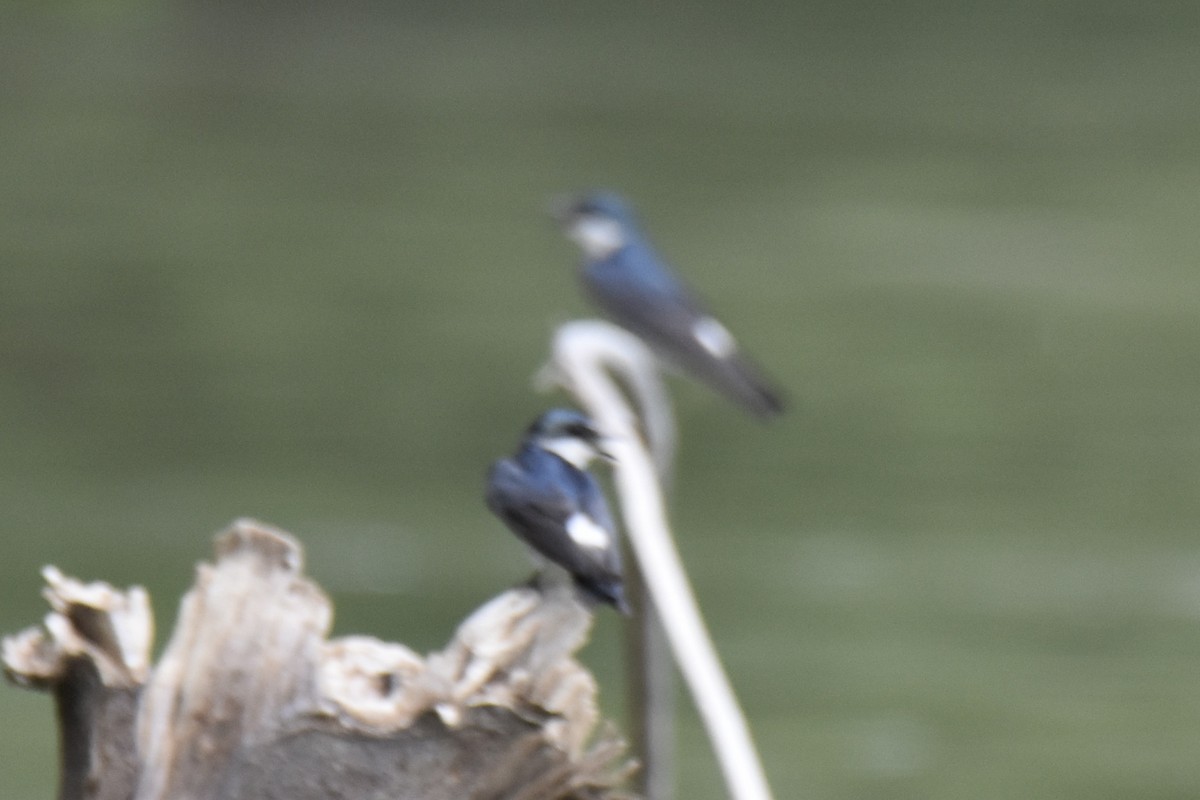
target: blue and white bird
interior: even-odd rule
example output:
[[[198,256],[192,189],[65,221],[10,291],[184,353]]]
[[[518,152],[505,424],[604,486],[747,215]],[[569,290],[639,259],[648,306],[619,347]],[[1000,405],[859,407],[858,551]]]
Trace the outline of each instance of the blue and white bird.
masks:
[[[555,201],[552,212],[568,237],[581,247],[584,257],[579,273],[586,293],[612,320],[641,338],[664,360],[705,383],[762,419],[777,416],[785,407],[780,394],[739,347],[729,330],[712,315],[705,304],[668,266],[642,232],[631,208],[621,197],[609,192],[594,192]]]
[[[514,456],[501,459],[492,464],[487,477],[486,506],[537,553],[566,570],[582,593],[592,600],[610,604],[626,615],[629,611],[625,598],[620,544],[607,502],[595,478],[585,470],[591,459],[608,456],[601,447],[602,438],[589,419],[574,410],[556,409],[544,413],[531,425]]]

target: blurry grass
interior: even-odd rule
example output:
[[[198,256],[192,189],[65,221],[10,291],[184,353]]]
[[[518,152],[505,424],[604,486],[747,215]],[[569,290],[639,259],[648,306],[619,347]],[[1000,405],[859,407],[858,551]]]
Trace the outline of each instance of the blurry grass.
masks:
[[[164,636],[210,534],[241,514],[283,525],[309,542],[310,570],[335,596],[338,627],[437,648],[468,609],[528,571],[524,557],[478,502],[482,471],[545,402],[528,389],[553,324],[584,311],[568,268],[575,257],[540,212],[549,192],[596,183],[619,187],[637,200],[655,237],[794,395],[795,412],[777,426],[758,427],[694,386],[675,382],[684,436],[675,512],[681,543],[720,647],[749,711],[778,797],[1189,797],[1200,788],[1193,753],[1200,548],[1196,546],[1200,300],[1194,268],[1199,68],[1191,7],[1143,9],[1123,3],[814,4],[534,10],[366,4],[331,11],[147,3],[10,4],[1,9],[0,268],[0,618],[7,633],[41,618],[36,568],[51,562],[83,577],[149,585]],[[0,690],[0,714],[20,736],[0,736],[0,796],[17,800],[50,794],[54,746],[47,698]],[[693,716],[684,716],[681,796],[716,797],[716,773]],[[620,713],[618,625],[605,617],[588,652],[613,713]]]

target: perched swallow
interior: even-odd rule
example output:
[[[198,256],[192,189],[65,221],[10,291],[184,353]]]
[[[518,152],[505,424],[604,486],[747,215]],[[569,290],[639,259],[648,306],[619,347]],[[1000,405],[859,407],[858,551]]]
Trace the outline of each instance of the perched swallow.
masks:
[[[588,297],[618,324],[640,337],[663,358],[763,419],[773,417],[783,410],[783,400],[757,367],[740,349],[732,334],[708,310],[706,304],[681,281],[644,236],[630,207],[617,195],[599,191],[555,202],[552,212],[568,237],[581,247],[584,257],[579,274]]]
[[[586,417],[572,410],[554,409],[540,416],[528,430],[515,455],[496,461],[488,471],[486,506],[537,553],[568,571],[576,584],[589,598],[615,606],[622,613],[629,613],[624,594],[620,547],[611,514],[599,485],[585,468],[597,456],[608,457],[600,447],[601,437]]]

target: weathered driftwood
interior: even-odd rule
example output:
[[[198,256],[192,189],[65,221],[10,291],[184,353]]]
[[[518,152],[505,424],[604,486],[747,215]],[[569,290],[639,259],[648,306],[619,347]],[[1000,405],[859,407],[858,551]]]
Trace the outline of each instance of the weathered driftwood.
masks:
[[[622,743],[607,725],[597,736],[596,682],[571,656],[587,638],[591,615],[567,592],[512,589],[491,600],[463,622],[447,648],[424,659],[404,646],[359,636],[326,641],[333,612],[320,588],[303,576],[301,548],[289,535],[251,521],[239,521],[216,540],[216,564],[199,566],[194,587],[183,599],[176,629],[157,666],[150,663],[153,624],[146,592],[136,587],[122,593],[105,584],[83,584],[48,566],[46,597],[53,609],[42,625],[3,640],[3,665],[10,680],[55,694],[62,741],[60,796],[63,800],[340,799],[416,800],[614,798],[629,769]]]

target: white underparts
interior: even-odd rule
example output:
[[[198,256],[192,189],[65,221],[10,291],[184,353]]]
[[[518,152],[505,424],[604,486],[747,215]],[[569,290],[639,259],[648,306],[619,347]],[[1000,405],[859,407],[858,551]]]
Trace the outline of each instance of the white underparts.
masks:
[[[567,231],[567,235],[580,246],[590,259],[606,259],[610,254],[624,246],[625,238],[621,224],[615,220],[601,216],[585,215],[577,219]]]
[[[567,533],[576,544],[583,548],[603,550],[609,546],[609,536],[607,531],[584,513],[576,512],[566,522]]]
[[[568,436],[541,439],[537,444],[545,450],[555,454],[578,469],[585,469],[596,455],[595,449],[588,443],[576,437]]]
[[[731,334],[722,324],[712,317],[704,317],[693,324],[692,334],[698,343],[713,356],[723,359],[732,355],[737,349],[736,342]]]

